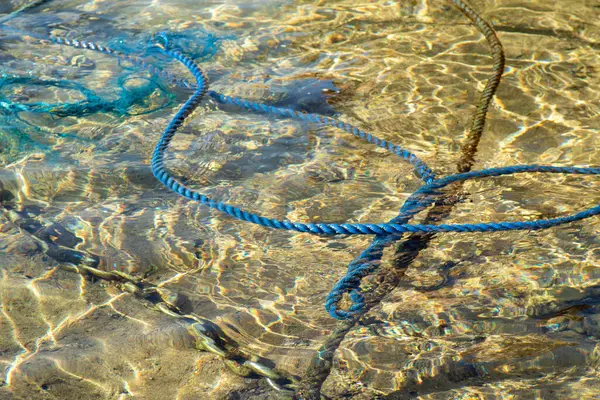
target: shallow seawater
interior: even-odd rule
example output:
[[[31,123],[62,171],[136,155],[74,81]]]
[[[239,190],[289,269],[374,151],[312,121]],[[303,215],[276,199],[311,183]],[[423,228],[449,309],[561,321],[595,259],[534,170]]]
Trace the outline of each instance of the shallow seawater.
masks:
[[[153,178],[149,164],[154,144],[190,93],[105,54],[24,38],[0,26],[0,399],[277,399],[291,396],[286,390],[313,380],[320,349],[339,324],[324,311],[325,297],[353,259],[370,244],[371,237],[331,237],[276,231],[239,221],[177,196]],[[446,0],[356,1],[49,0],[12,18],[6,25],[20,30],[100,43],[144,56],[179,76],[191,79],[184,67],[148,49],[153,34],[166,31],[171,43],[200,62],[214,90],[228,95],[338,118],[416,153],[440,175],[453,173],[481,90],[491,73],[491,57],[484,36]],[[396,285],[342,340],[320,393],[331,399],[594,399],[600,391],[600,246],[598,217],[542,231],[437,235],[406,269],[394,270],[394,247],[386,252],[381,270],[395,275]],[[307,222],[384,222],[394,217],[406,198],[421,185],[408,164],[339,130],[220,106],[206,99],[175,137],[167,156],[167,166],[188,185],[212,197],[270,217]],[[600,5],[593,0],[470,0],[470,4],[496,28],[506,54],[506,68],[477,151],[475,169],[530,163],[569,166],[598,166],[600,143]],[[595,177],[522,174],[466,183],[464,198],[444,222],[451,223],[553,218],[599,204],[600,184]],[[121,282],[85,274],[87,264],[101,271],[127,273],[155,291],[142,296]],[[30,2],[14,0],[0,3],[0,19]],[[101,101],[104,107],[72,113],[68,106]],[[379,277],[366,279],[362,287],[377,287]],[[213,349],[209,343],[226,350],[228,362]]]

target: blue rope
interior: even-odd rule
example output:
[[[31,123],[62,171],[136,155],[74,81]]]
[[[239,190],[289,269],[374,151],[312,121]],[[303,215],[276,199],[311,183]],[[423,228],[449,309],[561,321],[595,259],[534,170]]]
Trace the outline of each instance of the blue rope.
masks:
[[[453,183],[467,180],[524,173],[548,173],[600,175],[600,168],[570,167],[560,167],[537,165],[521,165],[465,172],[436,179],[431,169],[415,155],[404,149],[341,121],[315,114],[308,114],[289,109],[270,106],[224,95],[208,89],[208,80],[203,72],[192,59],[175,50],[169,49],[166,37],[161,34],[155,38],[157,47],[166,55],[182,63],[195,76],[195,84],[178,78],[138,57],[121,53],[102,45],[57,37],[45,37],[33,36],[59,44],[98,51],[131,62],[176,85],[194,92],[172,119],[159,140],[152,155],[151,166],[154,176],[169,189],[182,196],[223,212],[235,218],[271,228],[315,234],[328,235],[344,234],[348,235],[371,234],[377,235],[373,245],[366,250],[349,266],[347,274],[333,288],[326,301],[326,308],[332,317],[339,319],[347,319],[361,312],[365,306],[365,300],[360,290],[360,281],[366,276],[374,272],[379,264],[373,260],[380,260],[384,248],[391,242],[398,240],[399,235],[409,232],[487,232],[544,229],[584,219],[600,214],[600,205],[568,216],[534,221],[494,222],[471,224],[408,224],[409,220],[418,213],[433,204],[443,188]],[[411,164],[416,174],[424,181],[424,185],[412,194],[401,207],[399,215],[387,223],[371,224],[305,223],[273,219],[212,199],[187,187],[169,174],[164,164],[164,154],[179,127],[200,103],[205,94],[219,102],[235,105],[243,108],[338,128],[370,143],[394,153]],[[338,305],[344,294],[349,294],[352,304],[347,310],[339,310]]]
[[[165,152],[176,130],[197,104],[184,107],[176,115],[156,147],[152,162],[155,169],[160,165],[160,171],[156,171],[155,177],[171,190],[183,196],[242,220],[271,228],[325,235],[343,234],[348,235],[369,234],[382,235],[421,232],[482,232],[516,230],[539,230],[587,218],[600,213],[600,205],[570,216],[546,220],[515,222],[494,222],[474,224],[452,224],[432,225],[410,224],[403,222],[406,217],[411,217],[434,202],[439,190],[455,182],[478,178],[507,175],[528,172],[560,173],[594,175],[600,174],[600,168],[559,167],[536,165],[523,165],[499,168],[494,168],[452,175],[436,180],[427,165],[409,152],[342,122],[317,115],[305,114],[289,109],[282,109],[228,97],[211,91],[209,95],[218,100],[256,110],[342,128],[369,142],[391,151],[406,159],[415,166],[415,172],[427,183],[408,198],[401,210],[401,214],[389,223],[370,224],[360,223],[349,224],[325,223],[303,223],[268,218],[210,198],[189,188],[172,177],[164,168],[162,160]],[[199,101],[195,96],[199,89],[204,94],[207,90],[206,78],[200,69],[189,59],[179,53],[170,52],[170,55],[185,64],[200,83],[192,98]]]
[[[544,229],[584,219],[600,214],[600,205],[565,217],[533,221],[495,222],[472,224],[448,224],[434,225],[408,224],[409,220],[416,214],[433,204],[443,188],[453,183],[472,179],[508,175],[519,173],[561,173],[591,175],[600,175],[600,168],[560,167],[537,165],[523,165],[486,169],[447,176],[436,180],[433,173],[426,164],[407,151],[340,121],[317,115],[301,113],[293,110],[273,107],[223,95],[213,91],[208,91],[207,79],[200,69],[191,60],[180,53],[166,51],[167,54],[183,63],[197,79],[197,90],[176,115],[167,128],[156,147],[152,159],[152,169],[155,177],[171,190],[180,195],[225,213],[235,218],[272,228],[317,234],[377,234],[374,243],[349,266],[347,274],[334,287],[327,298],[325,306],[332,317],[339,319],[347,319],[361,312],[365,306],[365,300],[360,290],[360,283],[363,278],[374,272],[379,264],[372,261],[380,259],[384,248],[391,242],[398,240],[398,235],[408,232],[488,232]],[[164,154],[177,129],[199,103],[204,92],[219,102],[237,105],[252,110],[338,127],[368,142],[388,150],[407,160],[415,167],[415,171],[426,183],[408,198],[400,210],[400,214],[388,223],[380,224],[358,224],[304,223],[273,219],[249,212],[226,203],[216,201],[185,186],[170,175],[164,167]],[[338,308],[339,303],[345,293],[350,294],[352,305],[345,311]]]

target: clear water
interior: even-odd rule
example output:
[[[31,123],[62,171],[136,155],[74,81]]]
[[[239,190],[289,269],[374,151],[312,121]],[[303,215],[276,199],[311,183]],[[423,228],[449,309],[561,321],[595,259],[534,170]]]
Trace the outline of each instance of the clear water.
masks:
[[[216,323],[242,352],[258,356],[282,375],[304,380],[320,348],[337,324],[323,309],[324,298],[352,259],[369,244],[369,238],[329,238],[269,230],[229,218],[174,195],[154,180],[148,166],[153,145],[187,94],[101,54],[0,34],[0,73],[77,82],[106,99],[117,99],[127,90],[146,87],[152,94],[127,109],[68,118],[30,112],[0,114],[0,186],[3,212],[0,218],[0,399],[262,399],[283,397],[263,379],[237,376],[214,353],[197,351],[182,322],[108,281],[82,278],[47,249],[77,250],[100,257],[99,269],[125,271],[188,298],[189,312]],[[227,94],[336,116],[415,152],[440,174],[452,173],[479,93],[491,72],[489,52],[483,37],[450,3],[442,0],[354,1],[52,0],[10,21],[11,26],[89,40],[143,53],[152,32],[171,31],[187,53],[202,58],[213,89]],[[335,354],[332,371],[321,392],[329,398],[514,399],[593,399],[600,393],[600,242],[595,219],[539,232],[438,235],[400,278],[400,284],[348,334]],[[420,185],[407,165],[336,130],[217,107],[208,101],[191,117],[171,147],[167,165],[190,184],[215,197],[273,217],[307,221],[380,222],[392,218],[406,197]],[[470,4],[495,26],[506,51],[507,68],[491,110],[477,157],[476,169],[517,164],[597,165],[600,145],[600,6],[593,0],[472,0]],[[529,174],[467,183],[468,199],[457,206],[447,222],[550,218],[599,204],[600,186],[596,178]],[[0,97],[19,103],[80,101],[85,97],[79,90],[13,83],[0,88]],[[18,225],[26,218],[40,225],[37,237]],[[8,13],[27,3],[15,0],[0,4],[0,13]],[[185,69],[164,60],[159,62],[186,77]]]

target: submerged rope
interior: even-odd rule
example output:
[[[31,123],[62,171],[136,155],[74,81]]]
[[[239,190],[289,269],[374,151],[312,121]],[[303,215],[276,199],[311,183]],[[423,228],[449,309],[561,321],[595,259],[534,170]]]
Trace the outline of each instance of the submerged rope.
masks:
[[[500,82],[504,70],[505,60],[503,49],[501,44],[494,30],[490,24],[482,18],[469,6],[464,2],[460,0],[449,0],[466,16],[473,22],[476,27],[485,37],[491,50],[493,61],[493,75],[489,78],[478,102],[468,137],[463,145],[461,158],[458,163],[458,172],[468,172],[474,163],[474,156],[482,134],[485,124],[488,108]]]
[[[314,114],[307,114],[289,109],[270,106],[228,96],[209,90],[206,76],[192,60],[181,53],[168,48],[168,42],[164,36],[158,35],[164,54],[183,63],[197,80],[195,85],[178,78],[138,57],[126,54],[95,43],[68,39],[56,36],[45,37],[36,34],[26,33],[30,36],[60,44],[102,52],[130,62],[181,87],[195,90],[193,94],[175,116],[159,140],[152,157],[151,165],[155,177],[167,187],[178,194],[239,219],[271,228],[324,235],[345,234],[349,235],[372,234],[383,236],[397,235],[408,232],[481,232],[543,229],[587,218],[600,214],[600,205],[569,216],[537,221],[495,222],[472,224],[408,224],[410,218],[433,203],[439,195],[439,190],[451,183],[472,179],[526,172],[563,173],[576,174],[600,174],[600,169],[591,168],[553,167],[533,165],[496,168],[454,175],[437,180],[429,167],[415,155],[400,147],[363,131],[345,122]],[[222,103],[227,103],[253,110],[339,128],[377,146],[392,152],[412,164],[416,173],[426,184],[410,196],[402,207],[398,216],[388,223],[306,223],[275,219],[252,213],[226,203],[213,200],[207,196],[191,189],[175,179],[164,166],[164,154],[179,127],[197,106],[205,94]],[[330,311],[333,317],[342,319],[360,311],[364,303],[362,296],[357,290],[356,278],[350,275],[335,289],[350,293],[354,303],[347,312],[337,312],[333,307]],[[472,131],[482,131],[489,102],[500,78],[488,85],[483,96],[488,99],[479,105]],[[461,8],[472,20],[484,27],[486,38],[499,44],[490,26],[460,0],[450,0]],[[361,277],[373,273],[372,268],[361,271]],[[328,308],[333,303],[328,300]]]
[[[346,319],[353,315],[366,312],[366,304],[360,292],[360,284],[362,279],[376,271],[379,267],[384,249],[402,238],[398,235],[378,235],[368,248],[349,264],[347,273],[334,287],[327,297],[325,307],[331,316],[340,319]],[[469,6],[461,0],[449,0],[466,16],[474,23],[476,27],[485,37],[491,50],[493,61],[493,74],[488,80],[476,107],[471,127],[461,151],[457,166],[458,172],[469,172],[474,162],[474,158],[483,130],[489,106],[502,77],[505,58],[501,43],[490,24],[483,19]],[[420,232],[412,235],[396,249],[396,255],[400,255],[401,260],[397,259],[406,268],[408,264],[422,249],[426,248],[429,242],[433,237],[433,232]],[[424,223],[428,225],[437,223],[449,216],[451,210],[460,197],[459,192],[462,186],[455,184],[453,193],[444,195],[427,214]],[[346,311],[338,309],[338,304],[346,293],[351,294],[352,306]],[[403,221],[407,223],[410,218],[403,218],[401,213],[394,221]]]
[[[472,224],[407,224],[408,220],[417,213],[431,205],[439,195],[439,190],[453,183],[478,178],[508,175],[527,172],[560,173],[596,175],[600,174],[600,169],[596,168],[559,167],[535,165],[523,165],[488,169],[458,174],[435,180],[429,168],[414,156],[404,157],[408,152],[390,143],[383,141],[345,123],[321,116],[301,113],[291,110],[262,105],[213,93],[213,97],[219,100],[257,110],[342,128],[369,142],[392,151],[409,160],[415,167],[415,171],[426,183],[406,200],[400,211],[400,215],[389,223],[381,224],[361,224],[303,223],[268,218],[225,203],[216,201],[186,186],[170,175],[164,166],[164,154],[177,129],[198,104],[202,96],[207,90],[207,79],[201,70],[188,58],[177,52],[167,51],[168,55],[182,62],[196,78],[197,89],[171,122],[156,146],[152,159],[152,169],[155,177],[171,190],[182,196],[223,212],[238,219],[273,228],[317,234],[395,234],[409,232],[484,232],[518,230],[539,230],[584,219],[600,214],[600,205],[569,216],[535,221],[495,222]],[[358,312],[364,307],[364,298],[357,290],[356,276],[360,278],[373,272],[369,269],[365,269],[358,275],[349,274],[337,284],[333,291],[346,292],[350,291],[353,303],[348,312],[336,310],[330,314],[339,319],[345,319]],[[481,132],[484,123],[479,116],[475,128]],[[484,92],[484,98],[491,99],[493,92]],[[327,306],[334,304],[328,301]]]
[[[193,93],[173,118],[161,136],[152,155],[151,166],[154,176],[167,187],[178,194],[242,220],[273,228],[324,235],[347,234],[372,234],[377,235],[371,246],[349,265],[347,275],[337,283],[327,298],[326,308],[332,317],[343,320],[320,350],[317,362],[311,366],[302,390],[298,391],[299,398],[318,398],[322,383],[330,371],[334,352],[348,332],[365,312],[380,301],[394,285],[394,278],[385,281],[366,297],[360,290],[361,279],[375,272],[383,255],[383,249],[401,238],[402,233],[423,233],[409,238],[402,246],[414,238],[419,241],[418,253],[437,232],[487,232],[517,230],[539,230],[584,219],[600,214],[600,205],[563,217],[533,221],[495,222],[468,224],[437,224],[448,215],[457,198],[446,198],[441,190],[451,184],[462,183],[468,180],[524,173],[555,173],[589,175],[600,175],[600,168],[562,167],[535,165],[520,165],[471,171],[475,154],[485,123],[488,107],[499,83],[504,65],[502,47],[491,26],[461,0],[449,0],[467,16],[485,36],[492,50],[494,74],[488,81],[479,102],[457,166],[458,174],[436,179],[431,169],[415,155],[400,147],[365,132],[342,121],[314,114],[308,114],[284,108],[280,108],[227,96],[208,89],[208,79],[191,58],[171,48],[165,35],[156,35],[157,45],[163,53],[185,65],[194,77],[196,83],[191,83],[153,65],[142,58],[124,53],[95,43],[72,40],[56,36],[46,36],[29,33],[27,35],[58,44],[97,51],[131,63]],[[401,207],[399,215],[387,223],[369,224],[302,223],[268,218],[210,198],[187,187],[170,175],[164,164],[164,154],[178,129],[199,104],[206,94],[218,102],[234,105],[251,110],[338,128],[397,155],[413,165],[415,173],[425,184],[412,194]],[[43,112],[45,104],[38,103],[19,105],[7,103],[1,105],[9,110]],[[433,205],[423,224],[409,224],[410,218]],[[344,295],[349,293],[352,303],[347,310],[338,309],[338,304]],[[56,106],[56,115],[69,114],[75,106],[64,104]]]
[[[434,233],[413,233],[397,247],[393,262],[393,269],[387,269],[378,272],[377,280],[378,284],[371,290],[362,295],[360,285],[362,278],[375,272],[379,267],[384,249],[402,237],[397,235],[377,236],[368,248],[349,264],[346,276],[336,284],[327,297],[326,308],[333,317],[341,318],[336,327],[319,349],[318,354],[313,360],[294,398],[305,400],[321,398],[321,388],[331,371],[335,353],[346,336],[364,314],[377,304],[397,286],[402,275],[409,265],[434,237]],[[504,55],[501,44],[492,27],[463,2],[451,0],[461,12],[471,19],[486,38],[491,49],[494,62],[493,74],[488,80],[486,86],[480,97],[470,130],[463,146],[457,166],[458,172],[467,172],[471,169],[478,144],[484,128],[487,109],[499,84],[504,68]],[[423,222],[427,223],[437,223],[449,216],[452,208],[460,198],[461,184],[454,184],[452,194],[446,193],[429,211]],[[351,293],[350,299],[354,302],[349,310],[338,310],[338,304],[344,293]]]

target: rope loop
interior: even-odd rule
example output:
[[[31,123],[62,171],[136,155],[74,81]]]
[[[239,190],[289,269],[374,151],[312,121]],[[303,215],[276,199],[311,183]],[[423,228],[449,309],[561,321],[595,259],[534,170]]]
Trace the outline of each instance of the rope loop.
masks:
[[[360,288],[361,279],[374,272],[378,267],[384,248],[400,238],[404,233],[473,232],[488,232],[544,229],[585,219],[600,214],[600,205],[563,217],[535,221],[493,222],[469,224],[409,224],[409,220],[421,211],[431,206],[440,195],[440,190],[452,183],[476,179],[520,173],[552,173],[596,175],[600,174],[600,168],[582,167],[562,167],[535,165],[524,165],[469,171],[473,160],[467,158],[464,172],[437,179],[427,164],[414,154],[396,145],[367,133],[345,122],[314,114],[308,114],[289,109],[266,105],[224,95],[208,89],[208,78],[192,59],[171,46],[168,36],[164,31],[154,35],[154,45],[165,55],[183,64],[195,78],[195,84],[174,76],[134,55],[127,55],[99,44],[68,39],[55,36],[45,37],[35,34],[26,34],[40,39],[63,45],[97,51],[128,61],[173,84],[194,92],[172,119],[157,143],[151,158],[151,168],[154,176],[170,190],[182,196],[241,220],[275,229],[322,235],[376,235],[373,244],[358,257],[349,267],[347,275],[334,287],[326,301],[326,308],[334,318],[348,319],[365,311],[365,297]],[[206,93],[216,101],[256,111],[337,128],[367,142],[390,151],[413,166],[415,174],[425,183],[406,200],[397,217],[386,223],[306,223],[275,219],[249,212],[229,204],[214,200],[186,186],[170,175],[164,164],[164,154],[180,126],[199,104]],[[496,76],[482,95],[488,104],[500,78]],[[483,105],[477,114],[480,121],[472,128],[479,135],[483,126],[487,105]],[[342,310],[337,306],[345,294],[349,294],[352,305],[346,310]],[[460,7],[467,7],[459,0],[451,0]],[[503,65],[503,57],[495,57],[499,66]],[[493,43],[494,35],[485,35]],[[476,147],[476,141],[469,144]]]

